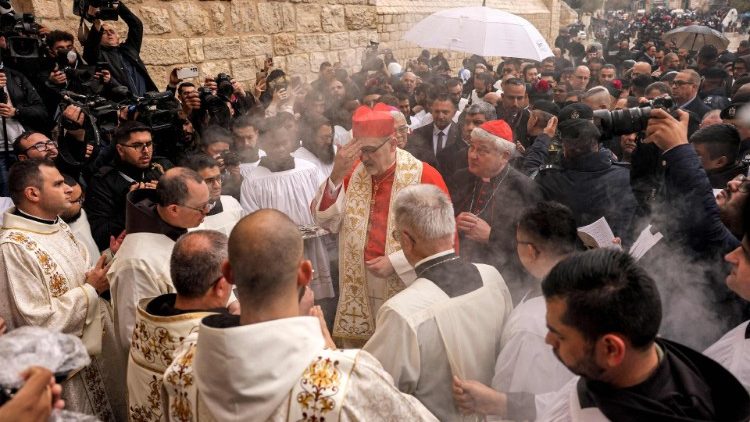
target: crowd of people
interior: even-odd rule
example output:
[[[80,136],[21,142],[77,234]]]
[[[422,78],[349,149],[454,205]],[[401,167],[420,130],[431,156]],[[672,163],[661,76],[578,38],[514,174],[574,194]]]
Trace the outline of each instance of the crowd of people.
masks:
[[[199,82],[180,79],[181,69],[172,70],[167,88],[160,93],[139,55],[143,31],[141,20],[120,2],[114,11],[128,26],[127,40],[91,6],[84,17],[92,26],[76,51],[74,34],[42,27],[46,53],[31,66],[4,42],[0,97],[3,209],[0,250],[0,330],[36,325],[80,337],[92,359],[89,366],[63,377],[35,366],[22,375],[28,382],[0,408],[0,420],[42,420],[59,407],[106,421],[293,420],[462,420],[468,416],[501,420],[748,420],[750,416],[750,327],[750,206],[746,205],[750,184],[750,45],[746,39],[731,53],[706,44],[692,53],[662,42],[646,19],[632,34],[614,29],[612,42],[587,46],[564,30],[555,42],[554,55],[537,62],[508,56],[494,62],[472,55],[455,69],[441,52],[401,61],[375,43],[364,52],[360,70],[351,74],[338,63],[323,62],[312,82],[275,67],[270,54],[250,90],[224,72]],[[581,231],[601,242],[591,245]]]

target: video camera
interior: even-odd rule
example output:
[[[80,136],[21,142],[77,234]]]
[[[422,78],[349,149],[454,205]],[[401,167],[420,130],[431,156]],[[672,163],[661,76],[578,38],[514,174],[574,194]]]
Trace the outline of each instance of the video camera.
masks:
[[[118,15],[117,8],[119,4],[119,0],[74,0],[73,5],[73,13],[77,16],[82,17],[89,21],[93,21],[94,19],[105,20],[118,20]],[[96,15],[92,16],[88,14],[88,10],[89,6],[93,7],[98,9]]]
[[[216,76],[215,81],[217,85],[217,94],[226,98],[229,99],[232,95],[234,91],[231,80],[231,76],[225,73],[220,73]]]
[[[107,144],[101,140],[103,134],[108,139],[118,125],[119,119],[119,107],[117,103],[97,95],[83,95],[68,91],[61,91],[62,99],[60,105],[62,111],[69,105],[74,105],[80,107],[85,116],[89,118],[89,122],[84,122],[84,127],[88,125],[94,129],[94,137],[97,144]],[[60,113],[60,117],[63,128],[70,130],[81,129],[75,123],[62,118],[62,113]]]
[[[610,110],[596,110],[593,112],[595,121],[600,128],[602,133],[602,139],[610,139],[614,136],[640,132],[646,130],[652,109],[662,109],[674,114],[676,107],[671,97],[665,95],[641,104],[639,107],[609,111]]]
[[[18,58],[37,58],[42,57],[44,49],[44,38],[39,31],[40,27],[33,14],[25,14],[18,16],[8,0],[0,0],[0,34],[5,37],[9,52],[11,57]]]
[[[172,92],[166,91],[164,92],[146,92],[143,97],[135,97],[134,104],[138,113],[136,120],[150,127],[153,132],[157,132],[172,129],[178,117],[179,104],[174,97]]]

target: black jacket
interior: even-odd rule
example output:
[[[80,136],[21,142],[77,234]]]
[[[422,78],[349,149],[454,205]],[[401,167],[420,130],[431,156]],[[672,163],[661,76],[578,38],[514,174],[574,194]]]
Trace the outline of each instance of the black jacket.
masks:
[[[438,166],[437,168],[447,185],[450,186],[457,171],[468,167],[468,145],[462,140],[458,140],[450,145],[446,146],[443,150],[438,153],[437,158]]]
[[[536,179],[546,199],[559,202],[569,207],[576,219],[577,227],[587,225],[604,216],[615,235],[621,237],[627,245],[630,239],[632,222],[636,207],[636,202],[630,187],[630,173],[628,168],[612,163],[610,151],[602,150],[581,156],[573,160],[563,159],[561,167],[544,168],[539,173]]]
[[[4,70],[7,78],[7,85],[8,93],[13,105],[17,110],[16,118],[26,130],[33,130],[47,132],[51,126],[48,115],[40,96],[30,81],[21,73],[6,67]],[[10,145],[13,140],[9,140]]]
[[[469,262],[492,265],[502,274],[513,296],[515,304],[530,286],[531,278],[525,271],[518,258],[515,239],[516,223],[522,212],[542,199],[539,189],[532,180],[515,169],[508,165],[499,174],[491,179],[489,188],[495,192],[484,206],[480,207],[475,203],[481,187],[481,180],[466,169],[456,171],[449,189],[456,217],[463,212],[473,212],[490,225],[491,229],[488,243],[484,244],[471,240],[460,234],[460,255]]]
[[[433,134],[434,122],[415,130],[409,138],[405,149],[418,159],[429,164],[434,167],[440,169],[440,163],[434,151],[433,144]],[[457,123],[452,122],[446,136],[445,145],[445,149],[457,142],[460,142],[460,132]]]
[[[143,37],[143,26],[141,20],[121,2],[117,9],[119,17],[128,25],[128,35],[126,41],[117,47],[105,47],[101,46],[102,31],[92,27],[84,46],[83,55],[84,59],[87,63],[94,64],[101,61],[109,63],[112,76],[121,84],[126,85],[132,94],[143,95],[135,91],[123,65],[121,60],[128,60],[146,81],[146,91],[158,91],[157,87],[149,75],[145,65],[139,56]]]
[[[711,109],[707,106],[703,102],[698,95],[693,100],[681,108],[696,113],[699,121],[703,118],[703,116]]]
[[[117,158],[114,164],[102,167],[98,173],[92,177],[88,188],[86,201],[84,205],[92,230],[92,236],[100,250],[108,248],[110,236],[118,236],[125,228],[126,204],[126,197],[133,182],[127,178],[140,182],[145,182],[156,180],[168,169],[172,167],[171,163],[164,159],[154,158],[150,167],[145,170],[139,169],[121,162]]]

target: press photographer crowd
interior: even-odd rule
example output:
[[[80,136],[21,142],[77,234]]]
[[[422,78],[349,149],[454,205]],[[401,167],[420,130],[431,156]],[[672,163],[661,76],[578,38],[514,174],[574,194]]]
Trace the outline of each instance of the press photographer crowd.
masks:
[[[172,69],[167,87],[157,87],[140,56],[144,25],[125,3],[109,0],[75,1],[74,12],[82,18],[79,35],[46,27],[0,0],[0,150],[2,227],[0,237],[0,421],[91,420],[112,421],[287,420],[750,421],[750,178],[750,46],[738,11],[614,11],[561,29],[544,59],[465,57],[457,68],[454,54],[424,49],[417,58],[399,58],[373,40],[353,73],[339,63],[322,62],[314,81],[276,67],[270,51],[252,86],[245,86],[226,72],[205,76],[195,66]],[[739,46],[731,49],[722,31],[739,32]],[[114,20],[127,24],[127,37],[122,39]]]

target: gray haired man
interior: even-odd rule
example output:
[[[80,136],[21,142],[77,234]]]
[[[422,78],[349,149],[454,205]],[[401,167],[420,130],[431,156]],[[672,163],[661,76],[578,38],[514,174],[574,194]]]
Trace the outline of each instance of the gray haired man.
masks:
[[[512,308],[511,296],[502,277],[493,266],[468,263],[458,256],[453,248],[456,226],[452,204],[448,196],[434,186],[423,184],[405,188],[396,197],[394,207],[396,229],[393,234],[399,241],[406,258],[415,269],[418,278],[404,290],[385,302],[378,312],[375,333],[363,348],[376,357],[390,374],[401,391],[416,396],[439,420],[458,420],[460,416],[453,402],[451,387],[453,374],[467,376],[472,375],[490,381],[500,346],[500,337],[506,319]]]
[[[189,343],[184,347],[189,348],[198,338],[189,337],[196,332],[202,318],[215,313],[227,313],[226,305],[233,288],[222,275],[222,265],[227,258],[227,236],[220,232],[209,230],[199,230],[182,235],[175,244],[170,259],[170,274],[176,293],[168,293],[156,297],[142,299],[139,303],[128,361],[127,382],[130,420],[173,420],[177,417],[166,413],[185,406],[192,406],[194,401],[189,400],[193,383],[185,381],[186,371],[193,371],[187,360],[182,360],[180,366],[181,374],[165,377],[167,384],[162,390],[162,378],[186,337]]]

